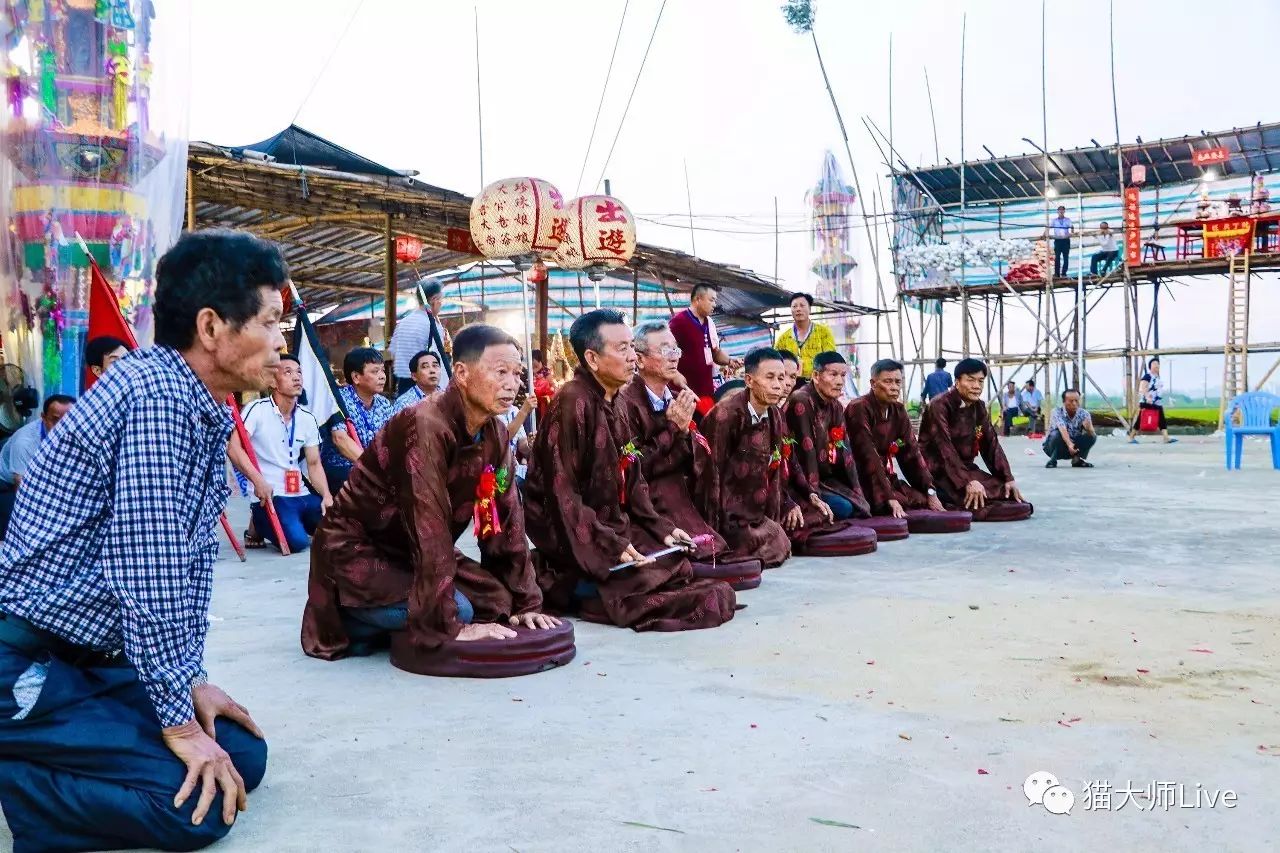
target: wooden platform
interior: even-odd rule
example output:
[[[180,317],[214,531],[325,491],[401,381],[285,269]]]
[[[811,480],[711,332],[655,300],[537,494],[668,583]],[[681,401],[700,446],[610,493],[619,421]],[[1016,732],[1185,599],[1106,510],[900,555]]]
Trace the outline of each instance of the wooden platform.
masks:
[[[1228,274],[1228,257],[1215,258],[1198,258],[1164,261],[1131,267],[1131,275],[1134,281],[1151,281],[1189,276]],[[947,287],[913,288],[906,292],[911,297],[921,299],[955,300],[959,298],[961,290],[957,284]],[[1249,263],[1252,272],[1280,270],[1280,253],[1252,253]],[[1084,275],[1083,284],[1086,290],[1122,284],[1122,271],[1118,267],[1105,276]],[[994,295],[1008,295],[1009,289],[1002,282],[992,284],[970,285],[966,289],[971,296]],[[1015,292],[1034,294],[1048,289],[1044,280],[1009,283]],[[1077,278],[1072,276],[1054,278],[1051,290],[1074,290],[1077,286]]]

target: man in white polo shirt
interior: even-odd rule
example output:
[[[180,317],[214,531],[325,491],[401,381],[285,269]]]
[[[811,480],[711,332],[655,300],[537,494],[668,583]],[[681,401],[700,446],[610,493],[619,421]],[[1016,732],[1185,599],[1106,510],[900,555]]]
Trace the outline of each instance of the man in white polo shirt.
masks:
[[[282,354],[269,385],[272,395],[251,402],[242,410],[242,418],[262,472],[255,470],[234,433],[229,448],[232,463],[251,481],[257,501],[251,507],[253,528],[274,545],[279,546],[264,507],[264,501],[272,500],[290,551],[296,553],[306,549],[315,530],[332,501],[319,453],[320,433],[318,421],[311,411],[296,402],[304,390],[299,360],[291,354]],[[303,457],[306,461],[306,476],[302,468]]]

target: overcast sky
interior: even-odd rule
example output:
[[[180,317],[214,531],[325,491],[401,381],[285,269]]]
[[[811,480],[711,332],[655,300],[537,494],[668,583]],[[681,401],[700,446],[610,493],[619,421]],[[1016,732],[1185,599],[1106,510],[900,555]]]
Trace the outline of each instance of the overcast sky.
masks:
[[[476,5],[458,0],[226,0],[193,4],[191,139],[241,145],[268,137],[296,119],[298,124],[390,167],[418,169],[429,183],[471,194],[481,187],[473,7],[479,15],[485,179],[530,173],[553,181],[569,196],[575,192],[624,0],[483,0]],[[787,288],[813,290],[805,192],[815,183],[825,150],[833,148],[848,165],[810,40],[789,30],[776,0],[668,0],[612,158],[604,165],[663,0],[630,0],[607,97],[580,191],[591,192],[603,169],[617,195],[645,220],[687,212],[686,161],[699,256],[774,274],[773,199],[780,210],[779,275]],[[888,48],[894,38],[894,143],[912,165],[934,162],[934,143],[923,77],[928,67],[942,156],[960,160],[959,84],[961,15],[967,12],[965,133],[969,157],[1026,152],[1022,137],[1040,138],[1040,4],[1010,0],[859,2],[818,0],[816,33],[844,116],[868,205],[886,170],[860,119],[866,114],[888,132]],[[1117,82],[1121,137],[1128,141],[1224,129],[1280,117],[1265,113],[1274,35],[1280,28],[1280,2],[1239,0],[1226,19],[1203,2],[1116,0]],[[1105,0],[1049,4],[1048,138],[1051,149],[1114,141]],[[1177,302],[1161,312],[1164,345],[1222,344],[1226,290],[1220,278],[1178,289]],[[1120,346],[1122,304],[1117,297],[1090,316],[1090,345]],[[664,218],[675,228],[641,220],[640,240],[691,251],[688,219]],[[1254,339],[1280,339],[1280,301],[1254,290]],[[1029,346],[1033,324],[1009,304],[1010,346]],[[1186,380],[1208,365],[1212,387],[1221,361],[1180,361]],[[857,251],[865,271],[860,302],[875,302],[866,246]],[[1118,368],[1098,366],[1108,388],[1118,383]],[[958,323],[949,317],[948,346],[958,346]],[[360,8],[323,74],[339,34]]]

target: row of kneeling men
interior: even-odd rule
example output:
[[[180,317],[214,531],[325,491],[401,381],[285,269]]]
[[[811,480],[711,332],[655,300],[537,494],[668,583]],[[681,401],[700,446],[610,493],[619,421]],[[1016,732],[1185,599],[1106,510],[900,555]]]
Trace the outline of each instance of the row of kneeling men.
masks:
[[[677,366],[681,353],[665,323],[643,324],[633,331],[616,311],[594,310],[576,320],[569,335],[580,366],[558,392],[538,429],[521,498],[516,487],[507,428],[495,417],[509,410],[520,386],[521,354],[509,335],[492,326],[470,325],[454,338],[454,377],[447,391],[397,414],[366,449],[316,534],[301,639],[307,655],[329,659],[370,653],[398,636],[407,649],[431,650],[455,641],[498,640],[557,627],[561,614],[641,630],[712,628],[733,618],[737,591],[759,585],[761,572],[798,555],[856,555],[911,532],[967,531],[970,521],[1018,520],[1029,515],[982,399],[987,368],[970,358],[956,365],[956,386],[929,403],[916,436],[901,399],[902,364],[883,360],[872,367],[870,392],[845,405],[840,400],[848,365],[835,351],[815,357],[811,381],[796,389],[797,366],[792,356],[764,347],[746,355],[744,387],[725,393],[709,410],[681,384]],[[458,552],[454,543],[470,528],[478,538],[480,562]]]

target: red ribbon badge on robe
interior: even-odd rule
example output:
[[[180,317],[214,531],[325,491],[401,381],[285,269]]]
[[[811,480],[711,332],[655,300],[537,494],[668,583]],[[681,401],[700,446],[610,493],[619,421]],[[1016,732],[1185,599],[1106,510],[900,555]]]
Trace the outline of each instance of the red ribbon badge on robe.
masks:
[[[706,452],[711,454],[711,448],[706,438],[698,429],[694,422],[690,421],[688,428],[692,440]]]
[[[771,472],[776,471],[780,466],[783,456],[779,445],[775,445],[770,456],[768,470]]]
[[[888,474],[892,479],[895,475],[893,464],[896,457],[905,444],[902,439],[897,439],[888,446],[887,450],[886,467]]]
[[[834,426],[829,429],[828,434],[827,456],[829,464],[835,464],[837,457],[838,451],[842,449],[847,449],[845,442],[845,428],[842,426]]]
[[[792,454],[792,447],[796,444],[796,440],[787,435],[782,438],[781,451],[781,462],[783,473],[783,479],[789,479],[789,460]]]
[[[636,446],[634,438],[619,449],[619,501],[621,505],[626,506],[626,494],[627,472],[630,466],[641,458],[643,454]]]
[[[976,430],[973,453],[973,457],[976,458],[980,455],[981,447],[981,442],[983,435],[983,426],[979,424]]]
[[[473,515],[475,536],[479,540],[501,532],[496,499],[496,495],[504,493],[509,485],[509,473],[506,468],[496,471],[494,465],[487,465],[478,480]]]

